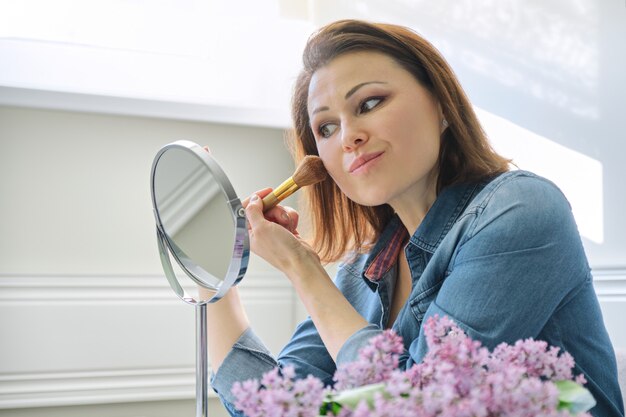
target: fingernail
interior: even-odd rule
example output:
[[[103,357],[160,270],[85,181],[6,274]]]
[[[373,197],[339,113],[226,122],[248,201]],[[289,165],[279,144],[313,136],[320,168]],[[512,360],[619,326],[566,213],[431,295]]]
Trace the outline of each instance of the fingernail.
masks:
[[[283,212],[282,215],[283,220],[288,221],[290,220],[290,218],[288,214]]]
[[[252,197],[251,195],[250,202],[253,202],[259,199],[258,195],[254,194]]]

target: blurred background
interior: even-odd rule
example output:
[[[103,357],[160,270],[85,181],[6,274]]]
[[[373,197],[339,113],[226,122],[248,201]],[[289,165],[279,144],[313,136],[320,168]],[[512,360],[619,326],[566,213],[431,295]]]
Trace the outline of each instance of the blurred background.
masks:
[[[194,414],[194,310],[176,297],[165,280],[158,257],[149,186],[150,165],[159,147],[184,138],[210,147],[241,197],[266,186],[276,186],[292,173],[294,165],[282,139],[289,124],[289,98],[306,38],[320,25],[345,17],[406,25],[429,39],[447,58],[470,97],[495,147],[522,167],[556,181],[571,202],[594,274],[595,284],[613,344],[626,350],[626,217],[626,144],[623,124],[626,117],[626,3],[622,0],[333,0],[0,0],[0,416],[165,416]],[[288,339],[294,327],[306,315],[285,278],[254,256],[240,290],[255,328],[275,353]],[[225,415],[218,401],[212,396],[212,415]],[[298,207],[296,196],[286,203]]]

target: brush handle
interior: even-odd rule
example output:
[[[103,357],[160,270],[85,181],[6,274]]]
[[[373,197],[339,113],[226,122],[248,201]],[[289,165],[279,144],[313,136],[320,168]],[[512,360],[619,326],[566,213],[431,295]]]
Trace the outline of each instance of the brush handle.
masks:
[[[300,188],[298,186],[295,182],[292,177],[290,177],[269,194],[262,199],[263,205],[263,210],[264,212],[270,209],[275,206],[280,202],[291,195]]]
[[[270,209],[275,206],[279,203],[279,201],[275,194],[272,192],[262,199],[263,205],[263,212],[264,212]]]

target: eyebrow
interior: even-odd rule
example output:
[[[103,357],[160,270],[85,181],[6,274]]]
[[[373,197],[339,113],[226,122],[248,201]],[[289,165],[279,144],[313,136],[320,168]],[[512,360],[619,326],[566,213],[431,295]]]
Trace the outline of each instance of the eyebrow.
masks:
[[[367,81],[369,82],[365,82],[358,84],[348,91],[345,96],[345,100],[349,99],[352,95],[362,87],[366,85],[373,84],[387,84],[386,82],[380,81]]]
[[[381,81],[367,81],[369,82],[364,82],[356,85],[349,90],[346,94],[344,98],[346,100],[347,100],[362,87],[371,84],[387,84],[387,82]],[[329,110],[329,106],[324,106],[317,108],[310,114],[313,115],[321,111],[325,111]]]

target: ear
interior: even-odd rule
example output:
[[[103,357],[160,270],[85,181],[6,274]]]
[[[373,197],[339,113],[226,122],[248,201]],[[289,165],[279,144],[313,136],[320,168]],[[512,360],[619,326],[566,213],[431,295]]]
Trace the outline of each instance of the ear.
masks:
[[[442,134],[446,130],[449,125],[448,121],[445,118],[445,117],[443,113],[442,107],[440,103],[437,104],[438,109],[438,113],[440,122],[440,134]]]

